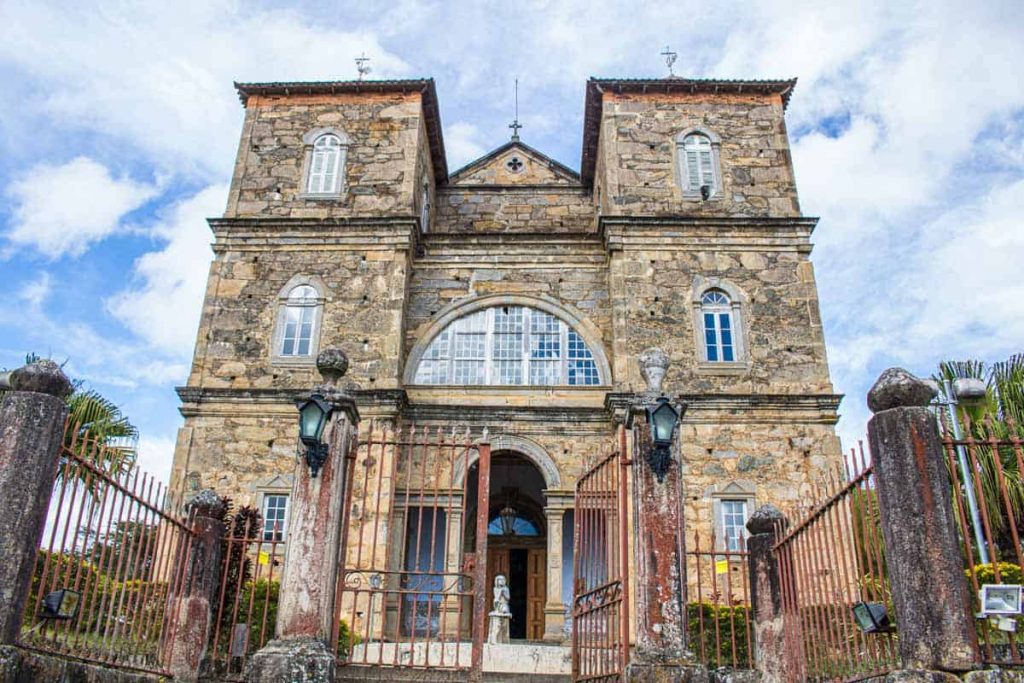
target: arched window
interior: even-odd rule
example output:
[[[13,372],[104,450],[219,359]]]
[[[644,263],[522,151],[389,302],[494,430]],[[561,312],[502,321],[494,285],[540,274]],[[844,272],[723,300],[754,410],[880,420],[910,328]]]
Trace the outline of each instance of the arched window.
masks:
[[[280,362],[312,362],[317,352],[319,330],[323,301],[322,295],[310,277],[297,277],[281,292],[277,326],[274,341],[274,357]]]
[[[306,193],[313,195],[336,195],[341,192],[342,180],[346,147],[339,136],[332,133],[325,133],[318,136],[313,140],[306,184]]]
[[[720,180],[717,138],[700,131],[686,132],[677,140],[678,152],[679,173],[684,196],[705,199],[709,199],[717,195],[721,191]]]
[[[547,312],[523,306],[496,306],[474,312],[457,319],[441,331],[431,342],[421,357],[415,376],[417,384],[495,385],[599,385],[601,378],[594,355],[580,335],[559,318]]]
[[[428,232],[429,228],[430,212],[431,208],[430,201],[430,185],[425,177],[422,182],[422,189],[420,209],[421,209],[420,220],[421,229],[424,234]]]
[[[732,362],[738,359],[735,338],[736,331],[732,311],[732,303],[728,295],[720,289],[710,289],[702,295],[700,305],[703,322],[703,328],[706,360],[710,362]]]

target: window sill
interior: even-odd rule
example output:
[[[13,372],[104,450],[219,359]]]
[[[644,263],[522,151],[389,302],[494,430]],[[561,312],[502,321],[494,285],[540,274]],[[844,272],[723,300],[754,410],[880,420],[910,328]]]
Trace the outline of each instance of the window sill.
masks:
[[[338,193],[300,193],[297,195],[297,199],[306,200],[337,201],[342,200],[345,195],[343,191]]]
[[[747,373],[750,369],[750,365],[746,362],[742,361],[724,362],[701,361],[697,365],[697,371],[699,374],[720,375],[741,375]]]
[[[291,357],[274,356],[271,360],[271,365],[278,367],[293,367],[300,368],[315,367],[316,363],[316,355],[309,355],[311,356]]]

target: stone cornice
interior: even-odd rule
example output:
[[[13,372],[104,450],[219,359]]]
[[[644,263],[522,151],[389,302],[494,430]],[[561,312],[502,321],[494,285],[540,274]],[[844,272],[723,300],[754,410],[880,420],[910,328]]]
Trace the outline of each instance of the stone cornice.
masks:
[[[699,422],[704,420],[705,415],[714,422],[722,421],[722,414],[730,415],[737,421],[745,421],[748,416],[756,418],[760,415],[769,416],[781,412],[796,415],[817,416],[816,421],[833,424],[838,420],[837,411],[843,395],[835,394],[679,394],[671,397],[687,406],[683,421]],[[608,411],[623,416],[637,403],[645,400],[646,394],[629,392],[614,392],[606,395],[605,404]]]
[[[343,246],[368,245],[403,250],[411,249],[417,244],[419,237],[419,223],[417,218],[412,216],[396,216],[392,217],[339,217],[318,219],[310,218],[271,217],[251,218],[210,218],[208,222],[215,237],[214,252],[221,251],[229,247],[278,245],[323,247],[333,245]]]
[[[244,406],[265,406],[270,408],[294,410],[294,401],[308,396],[311,389],[255,388],[248,389],[193,387],[182,386],[175,388],[182,403],[179,410],[185,416],[194,416],[203,412],[201,406],[205,404]],[[406,391],[400,389],[388,390],[363,390],[351,388],[347,391],[353,396],[357,408],[370,415],[380,412],[400,412],[406,407],[407,401]]]
[[[706,248],[712,239],[717,250],[744,250],[752,248],[779,248],[807,253],[811,251],[810,237],[819,219],[812,217],[715,217],[673,215],[669,216],[601,216],[598,229],[608,251],[618,251],[626,249],[671,248]]]

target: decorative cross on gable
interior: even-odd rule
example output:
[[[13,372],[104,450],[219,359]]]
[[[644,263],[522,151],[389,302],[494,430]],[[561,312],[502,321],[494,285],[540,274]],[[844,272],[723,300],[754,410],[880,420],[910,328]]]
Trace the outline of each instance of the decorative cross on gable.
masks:
[[[518,141],[520,138],[518,132],[523,126],[521,123],[520,125],[517,119],[513,121],[513,123],[508,126],[513,132],[511,139],[513,141]]]

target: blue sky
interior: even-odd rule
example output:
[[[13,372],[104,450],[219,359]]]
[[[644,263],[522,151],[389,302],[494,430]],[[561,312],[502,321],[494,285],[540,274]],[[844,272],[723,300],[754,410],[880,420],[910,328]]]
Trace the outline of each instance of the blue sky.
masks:
[[[801,78],[787,115],[804,213],[820,217],[814,254],[833,380],[844,399],[840,432],[848,447],[865,429],[864,393],[883,368],[896,364],[927,375],[941,358],[974,357],[996,361],[1024,349],[1024,85],[1024,5],[1018,0],[978,2],[866,2],[645,3],[611,1],[274,3],[219,0],[81,3],[3,0],[0,11],[0,366],[18,366],[28,350],[68,361],[67,370],[117,401],[141,429],[142,466],[159,474],[168,471],[179,418],[174,388],[186,379],[211,252],[205,218],[222,213],[243,114],[231,81],[348,79],[355,76],[354,57],[366,52],[375,78],[435,77],[450,168],[454,169],[507,140],[514,78],[519,77],[522,140],[576,169],[579,163],[585,78],[665,76],[660,53],[667,44],[679,53],[675,73],[691,77]]]

